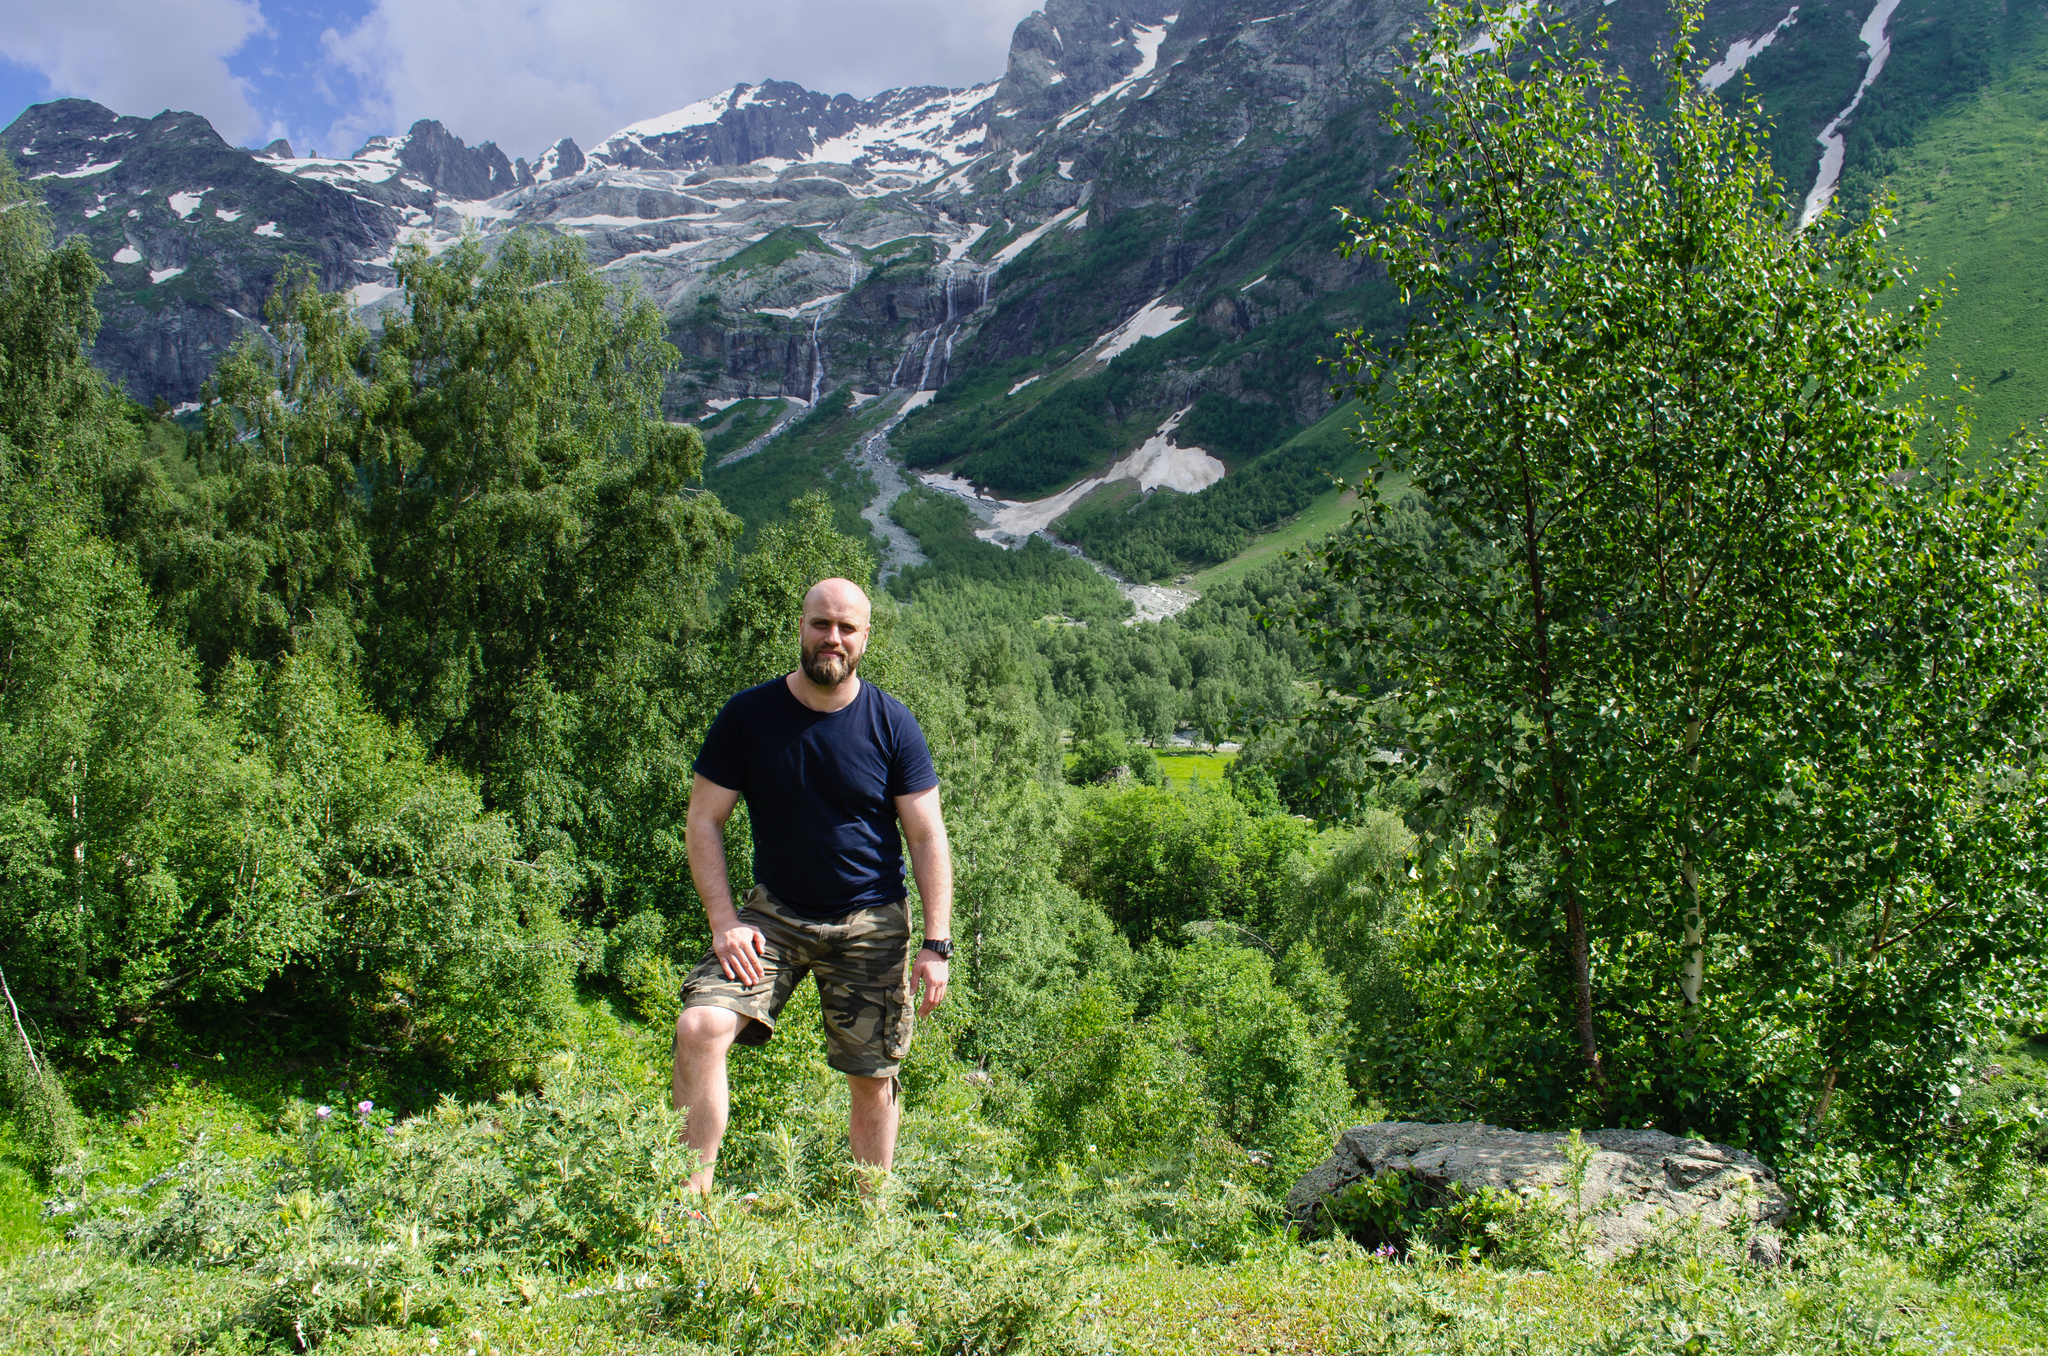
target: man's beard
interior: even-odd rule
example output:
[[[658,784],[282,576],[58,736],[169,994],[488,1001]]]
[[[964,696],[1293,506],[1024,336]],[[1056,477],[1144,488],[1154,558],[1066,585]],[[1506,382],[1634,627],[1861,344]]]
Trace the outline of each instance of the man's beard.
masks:
[[[802,652],[802,669],[808,679],[819,687],[836,688],[852,676],[858,665],[859,657],[849,657],[844,651],[825,655],[815,649]]]

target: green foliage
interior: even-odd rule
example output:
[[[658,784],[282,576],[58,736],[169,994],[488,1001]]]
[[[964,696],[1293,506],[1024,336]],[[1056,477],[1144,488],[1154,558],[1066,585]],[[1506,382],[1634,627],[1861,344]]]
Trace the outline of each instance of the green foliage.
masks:
[[[1049,394],[1034,400],[986,402],[949,417],[937,406],[912,417],[893,440],[909,466],[921,468],[948,465],[956,472],[1003,495],[1026,498],[1050,492],[1114,459],[1135,440],[1126,422],[1140,413],[1139,404],[1150,355],[1143,343],[1096,375],[1061,383]]]
[[[1347,439],[1303,436],[1291,440],[1277,450],[1248,461],[1208,488],[1193,494],[1157,489],[1134,504],[1125,499],[1091,495],[1055,524],[1060,534],[1120,571],[1139,579],[1154,580],[1224,562],[1245,548],[1253,536],[1306,509],[1317,496],[1331,488],[1330,475],[1354,458]],[[1179,445],[1209,447],[1184,423],[1174,436]]]
[[[778,399],[752,399],[739,402],[714,419],[700,420],[700,426],[723,424],[718,430],[705,439],[705,466],[714,467],[727,455],[738,450],[770,429],[783,409],[783,402]]]
[[[1861,25],[1866,16],[1847,4],[1829,3],[1807,10],[1768,47],[1753,57],[1743,71],[1751,86],[1770,91],[1764,111],[1769,120],[1767,144],[1771,174],[1799,197],[1815,182],[1819,164],[1818,133],[1849,103],[1867,67],[1868,55],[1858,39]],[[1723,88],[1723,99],[1732,103],[1747,93],[1732,82]]]
[[[996,425],[996,415],[987,406],[933,431],[916,430],[901,443],[907,464],[919,468],[954,462],[957,472],[1003,496],[1029,497],[1053,491],[1086,472],[1099,468],[1122,450],[1123,440],[1110,421],[1105,395],[1093,381],[1072,382],[1023,413]]]
[[[91,299],[104,278],[83,237],[73,237],[52,251],[47,214],[23,186],[10,159],[0,153],[0,463],[10,477],[57,475],[91,484],[121,464],[130,436],[120,417],[120,403],[87,357],[100,323]]]
[[[1125,780],[1156,787],[1163,784],[1159,760],[1151,749],[1141,744],[1132,744],[1119,732],[1106,732],[1078,742],[1066,771],[1067,779],[1075,785],[1086,786]]]
[[[1206,392],[1198,398],[1176,428],[1175,441],[1182,446],[1200,447],[1234,465],[1248,461],[1285,441],[1296,429],[1285,407],[1272,403],[1241,402],[1214,392]]]
[[[1022,1130],[1027,1150],[1039,1163],[1107,1157],[1118,1159],[1172,1158],[1190,1149],[1219,1158],[1226,1150],[1214,1141],[1216,1131],[1202,1062],[1177,1038],[1182,1034],[1169,1023],[1134,1023],[1135,1001],[1106,984],[1087,985],[1072,997],[1049,1034],[1050,1042],[1031,1072],[1031,1105]]]
[[[1846,134],[1844,165],[1837,199],[1854,211],[1878,195],[1881,184],[1899,167],[1902,155],[1944,111],[1969,104],[1971,95],[2011,72],[2016,57],[2024,61],[2043,34],[2042,13],[2036,9],[1977,0],[1909,0],[1894,11],[1887,30],[1892,45],[1881,79],[1868,89]],[[1765,94],[1767,113],[1773,101]]]
[[[1177,1030],[1201,1065],[1204,1091],[1218,1130],[1269,1170],[1273,1185],[1284,1188],[1326,1156],[1352,1105],[1340,1058],[1348,1035],[1334,981],[1313,949],[1292,950],[1276,968],[1268,949],[1247,947],[1238,929],[1211,925],[1171,956],[1162,985],[1147,997],[1160,1022]]]
[[[1044,1047],[1029,1071],[1030,1100],[1023,1124],[1024,1146],[1036,1161],[1119,1166],[1189,1156],[1209,1173],[1226,1173],[1279,1194],[1322,1155],[1351,1104],[1339,1058],[1344,1028],[1314,1007],[1317,961],[1297,956],[1292,990],[1277,983],[1270,955],[1242,945],[1226,930],[1213,930],[1179,951],[1155,956],[1157,971],[1138,1002],[1099,979],[1074,992],[1046,1034]],[[1295,992],[1311,995],[1307,1007]]]
[[[1253,817],[1235,797],[1211,790],[1171,791],[1139,785],[1128,790],[1090,789],[1080,795],[1073,834],[1067,841],[1063,873],[1083,897],[1097,903],[1136,944],[1153,939],[1176,939],[1185,924],[1214,921],[1262,930],[1282,914],[1286,887],[1285,862],[1311,835],[1306,826],[1287,816]]]
[[[2048,210],[2048,185],[2030,171],[2043,109],[2048,106],[2048,33],[2037,29],[2000,57],[2011,62],[1974,97],[1956,99],[1916,132],[1910,144],[1884,154],[1884,188],[1897,198],[1898,223],[1892,237],[1925,274],[1953,278],[1938,330],[1928,342],[1922,388],[1937,396],[1964,388],[1985,433],[2002,442],[2025,424],[2038,428],[2048,417],[2048,367],[2037,360],[2048,344],[2044,289],[2033,280],[2041,255],[2030,225]],[[1862,181],[1846,182],[1839,200],[1860,209]],[[2036,26],[2039,16],[2025,7],[2010,7],[2012,20]],[[1892,79],[1890,64],[1880,87]]]
[[[80,1147],[78,1113],[55,1068],[36,1052],[9,995],[5,1014],[0,1014],[0,1104],[13,1112],[21,1154],[44,1178],[74,1159]]]
[[[221,1278],[237,1322],[263,1337],[309,1344],[353,1327],[433,1322],[453,1315],[455,1291],[481,1270],[508,1276],[515,1287],[551,1270],[586,1270],[651,1261],[684,1214],[687,1177],[694,1163],[663,1100],[567,1069],[542,1094],[464,1105],[445,1100],[430,1114],[398,1124],[376,1107],[290,1106],[269,1159],[233,1158],[197,1145],[187,1157],[143,1186],[96,1189],[89,1172],[51,1206],[77,1241],[113,1256],[209,1271]]]
[[[1456,1182],[1441,1188],[1412,1173],[1396,1171],[1360,1179],[1330,1197],[1325,1204],[1327,1227],[1385,1256],[1404,1255],[1412,1248],[1465,1261],[1496,1257],[1511,1265],[1554,1266],[1560,1262],[1564,1212],[1548,1194],[1527,1196],[1491,1187],[1469,1189]]]
[[[1373,766],[1428,788],[1412,814],[1438,899],[1415,958],[1425,1037],[1414,1056],[1451,1080],[1431,1097],[1552,1124],[1586,1115],[1737,1139],[1771,1150],[1827,1114],[1845,1076],[1863,1134],[1892,1139],[1940,1117],[1946,1085],[2039,935],[2037,891],[2012,875],[2035,839],[2028,716],[2041,702],[2030,480],[2003,472],[1972,480],[1921,410],[1897,400],[1932,310],[1924,300],[1890,314],[1872,303],[1900,279],[1876,221],[1854,231],[1791,233],[1762,152],[1719,103],[1680,81],[1660,118],[1639,111],[1597,56],[1538,24],[1497,51],[1460,53],[1463,18],[1444,13],[1413,72],[1421,93],[1398,114],[1417,147],[1381,217],[1352,217],[1355,246],[1379,256],[1419,305],[1406,338],[1383,348],[1354,335],[1348,359],[1384,461],[1410,471],[1418,521],[1394,514],[1369,484],[1359,529],[1323,550],[1327,584],[1308,610],[1341,687],[1309,714],[1401,759]],[[1924,432],[1934,454],[1923,472],[1912,445]]]
[[[862,417],[851,408],[851,387],[841,387],[789,425],[764,447],[743,460],[705,470],[705,482],[723,505],[746,523],[741,547],[751,549],[761,529],[783,516],[792,501],[816,491],[830,499],[836,532],[863,540],[870,530],[859,514],[874,492],[871,478],[845,454],[862,430]]]
[[[313,962],[320,979],[300,992],[378,1044],[443,1046],[454,1064],[516,1068],[541,1053],[576,959],[556,918],[557,882],[523,861],[504,820],[484,813],[472,784],[373,713],[317,659],[225,670],[209,699],[190,660],[152,622],[153,608],[127,565],[46,504],[19,512],[4,561],[0,625],[8,658],[0,768],[8,811],[0,851],[0,967],[62,1053],[115,1055],[165,1010],[197,1000],[232,999],[262,988],[293,962]]]
[[[1381,1041],[1412,1021],[1408,983],[1401,947],[1409,932],[1407,873],[1415,837],[1396,814],[1377,810],[1366,812],[1356,826],[1326,829],[1313,837],[1286,865],[1290,878],[1274,939],[1292,957],[1298,948],[1312,952],[1340,986],[1342,1012],[1355,1035],[1349,1071],[1356,1084],[1370,1084],[1384,1069]]]
[[[961,629],[972,624],[1031,622],[1047,616],[1107,622],[1129,615],[1130,607],[1108,579],[1084,562],[1033,535],[1019,548],[1010,551],[974,537],[976,522],[959,498],[915,485],[893,501],[890,517],[913,534],[930,563],[904,569],[889,582],[893,594],[944,616],[949,629]]]

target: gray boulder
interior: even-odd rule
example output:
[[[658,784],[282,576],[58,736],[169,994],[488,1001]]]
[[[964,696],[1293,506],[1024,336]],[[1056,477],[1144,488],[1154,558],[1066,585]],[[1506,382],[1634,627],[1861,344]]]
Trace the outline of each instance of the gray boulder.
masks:
[[[1583,1142],[1595,1151],[1586,1167],[1577,1205],[1590,1259],[1607,1262],[1633,1252],[1663,1227],[1695,1217],[1710,1227],[1749,1237],[1750,1257],[1774,1264],[1782,1251],[1778,1232],[1790,1205],[1773,1172],[1754,1156],[1729,1147],[1652,1130],[1611,1129],[1582,1132]],[[1342,1133],[1330,1157],[1295,1183],[1286,1200],[1286,1215],[1306,1234],[1327,1228],[1322,1202],[1363,1177],[1404,1172],[1441,1191],[1455,1184],[1528,1193],[1567,1186],[1566,1134],[1514,1132],[1479,1123],[1436,1124],[1389,1122],[1354,1127]]]

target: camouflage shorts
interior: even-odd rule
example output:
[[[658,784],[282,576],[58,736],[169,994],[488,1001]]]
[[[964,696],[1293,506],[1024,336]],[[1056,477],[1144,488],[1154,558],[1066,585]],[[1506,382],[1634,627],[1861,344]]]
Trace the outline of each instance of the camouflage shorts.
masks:
[[[829,920],[812,920],[792,913],[758,884],[747,895],[738,921],[762,932],[765,950],[762,982],[750,986],[726,977],[715,953],[707,954],[683,984],[683,1007],[710,1006],[731,1010],[746,1018],[735,1040],[741,1045],[760,1046],[771,1040],[778,1016],[806,974],[816,975],[831,1068],[846,1074],[875,1078],[897,1076],[913,1035],[912,952],[906,900],[860,909]]]

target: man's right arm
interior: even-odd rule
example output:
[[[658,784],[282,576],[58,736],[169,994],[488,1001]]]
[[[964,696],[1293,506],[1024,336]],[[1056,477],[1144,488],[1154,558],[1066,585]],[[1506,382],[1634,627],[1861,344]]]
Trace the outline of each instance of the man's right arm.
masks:
[[[733,900],[722,832],[739,798],[739,792],[723,787],[696,773],[686,814],[685,843],[692,879],[705,908],[714,950],[728,979],[750,985],[761,982],[763,974],[760,959],[766,946],[759,931],[741,923]]]

